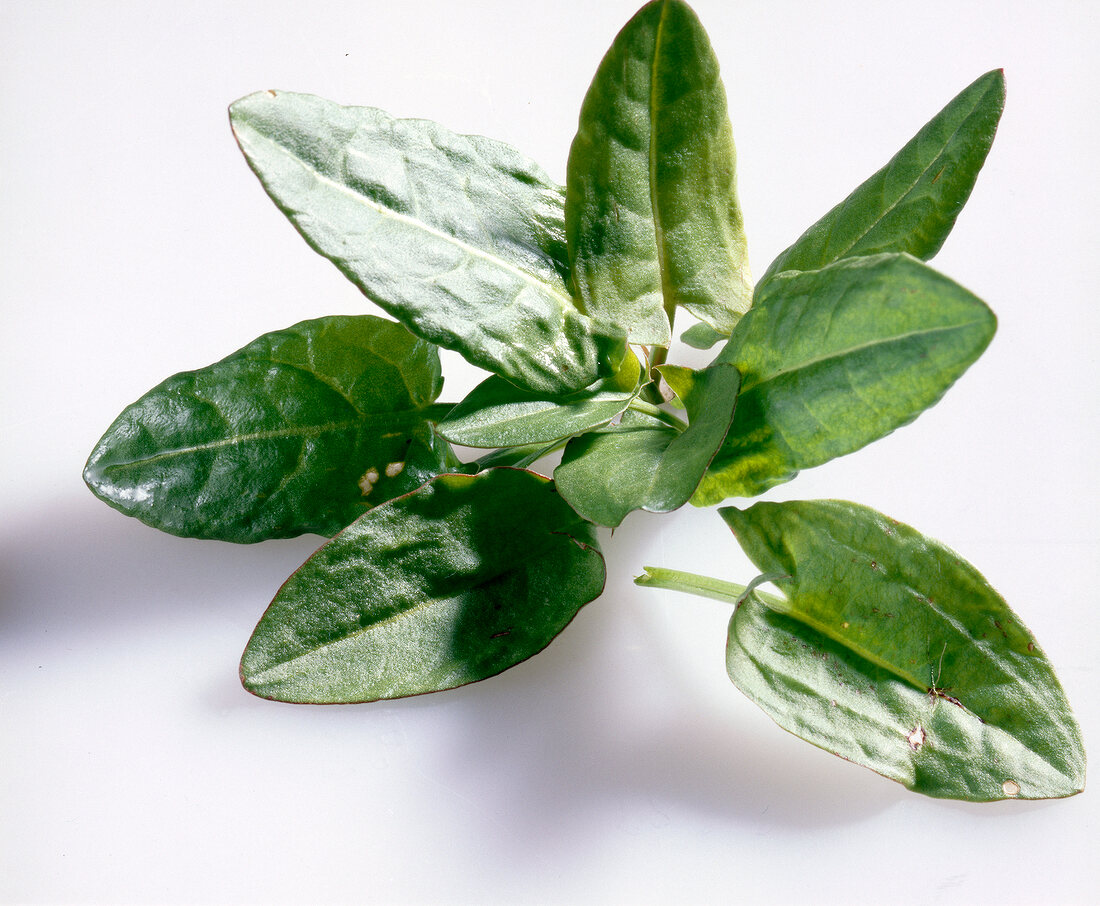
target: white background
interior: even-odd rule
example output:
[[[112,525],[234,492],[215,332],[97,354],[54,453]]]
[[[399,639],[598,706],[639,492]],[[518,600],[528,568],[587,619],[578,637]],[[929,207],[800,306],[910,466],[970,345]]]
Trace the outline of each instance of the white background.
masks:
[[[235,664],[256,620],[284,577],[320,543],[315,537],[244,547],[166,537],[96,502],[79,478],[85,456],[119,410],[169,374],[211,363],[260,334],[309,317],[364,310],[360,294],[303,242],[267,199],[237,152],[225,119],[227,103],[256,89],[300,90],[492,136],[517,145],[561,180],[581,98],[604,51],[636,0],[565,2],[4,2],[0,3],[0,426],[0,899],[16,902],[719,903],[1066,903],[1096,901],[1097,792],[1058,802],[972,805],[925,799],[784,734],[727,682],[722,661],[727,607],[630,584],[646,563],[747,581],[755,574],[714,512],[688,508],[669,516],[632,515],[607,543],[609,587],[544,654],[489,682],[417,700],[331,708],[283,706],[254,699],[239,687]],[[887,159],[954,94],[987,69],[1005,67],[1009,99],[997,142],[970,202],[936,265],[988,301],[1001,320],[993,346],[938,406],[889,438],[775,489],[769,498],[842,497],[869,504],[942,540],[976,563],[1030,625],[1056,666],[1091,747],[1098,745],[1098,407],[1097,86],[1098,5],[1088,2],[696,2],[722,63],[739,153],[739,177],[755,272]],[[446,399],[459,399],[479,375],[448,354]]]

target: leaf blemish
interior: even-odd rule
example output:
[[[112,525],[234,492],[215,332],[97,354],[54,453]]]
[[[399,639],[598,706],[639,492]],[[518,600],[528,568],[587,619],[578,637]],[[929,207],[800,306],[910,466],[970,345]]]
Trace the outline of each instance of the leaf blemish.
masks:
[[[908,733],[906,737],[910,748],[914,751],[918,751],[924,744],[926,736],[925,732],[922,727],[918,724],[915,728]]]
[[[390,462],[385,468],[385,475],[391,478],[395,477],[401,473],[404,469],[406,463],[402,462]]]
[[[1019,795],[1021,787],[1015,780],[1007,779],[1002,783],[1002,789],[1005,795],[1009,797],[1015,797]]]
[[[378,470],[372,467],[365,472],[358,482],[360,488],[363,496],[368,496],[373,489],[374,484],[378,481],[380,476]]]

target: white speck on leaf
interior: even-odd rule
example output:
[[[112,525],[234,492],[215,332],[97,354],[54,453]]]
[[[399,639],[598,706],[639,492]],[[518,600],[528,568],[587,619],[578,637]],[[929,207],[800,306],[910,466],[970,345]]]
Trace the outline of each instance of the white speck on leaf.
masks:
[[[924,744],[926,736],[925,732],[921,726],[918,725],[908,733],[906,738],[911,749],[915,751],[919,750]]]
[[[1002,789],[1004,794],[1009,797],[1015,797],[1019,795],[1021,787],[1015,780],[1008,779],[1003,782]]]
[[[400,474],[404,470],[405,463],[403,462],[390,462],[385,468],[385,473],[387,477],[393,478]]]

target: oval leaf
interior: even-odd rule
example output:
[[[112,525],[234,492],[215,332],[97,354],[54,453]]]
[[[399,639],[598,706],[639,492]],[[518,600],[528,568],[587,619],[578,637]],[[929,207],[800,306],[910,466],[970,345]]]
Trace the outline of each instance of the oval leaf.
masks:
[[[429,121],[394,119],[378,109],[343,106],[309,95],[267,91],[247,96],[230,107],[231,124],[241,149],[270,196],[314,249],[329,259],[370,298],[419,335],[527,389],[552,393],[576,391],[615,371],[624,353],[624,339],[616,329],[597,325],[576,311],[566,287],[562,235],[562,190],[549,181],[541,169],[509,146],[482,137],[456,135]]]
[[[83,477],[95,494],[115,508],[174,535],[247,542],[305,533],[334,534],[375,504],[410,491],[444,469],[450,451],[434,436],[428,421],[442,384],[438,351],[396,323],[371,316],[321,318],[265,335],[216,364],[170,377],[125,410],[109,428],[89,458]]]
[[[564,504],[547,479],[521,470],[497,469],[475,475],[442,475],[415,492],[375,508],[321,548],[285,583],[258,625],[241,661],[241,680],[252,693],[277,700],[310,703],[363,702],[447,689],[493,676],[544,649],[584,604],[601,594],[606,574],[593,529]]]
[[[997,69],[978,78],[934,117],[883,167],[811,227],[795,243],[776,258],[761,281],[761,285],[776,274],[789,270],[815,270],[842,258],[903,251],[926,261],[938,252],[970,194],[993,140],[1006,98],[1003,71]]]
[[[690,499],[728,431],[734,414],[740,377],[733,366],[719,363],[693,375],[690,394],[684,396],[690,422],[682,432],[655,418],[630,410],[617,427],[571,439],[553,476],[563,497],[585,518],[604,526],[618,526],[627,514],[638,508],[657,513],[674,511]]]
[[[716,361],[734,362],[743,377],[736,418],[724,444],[692,502],[705,507],[731,496],[754,496],[808,468],[856,450],[902,426],[937,401],[987,346],[995,332],[996,318],[983,302],[954,282],[908,255],[884,255],[843,260],[818,271],[785,273],[768,282],[752,310],[741,321]]]
[[[657,0],[641,9],[619,34],[601,64],[582,106],[579,127],[568,160],[565,218],[572,277],[586,313],[626,328],[632,343],[669,346],[674,308],[680,305],[727,334],[752,301],[745,236],[735,183],[735,154],[719,67],[705,32],[691,8],[678,0]]]
[[[977,800],[1064,797],[1084,789],[1085,759],[1080,732],[1052,667],[1023,623],[974,567],[940,544],[868,508],[840,501],[800,501],[785,503],[759,503],[744,511],[724,507],[720,512],[758,569],[784,577],[772,579],[787,599],[751,593],[731,620],[727,657],[730,679],[786,730],[929,796]]]

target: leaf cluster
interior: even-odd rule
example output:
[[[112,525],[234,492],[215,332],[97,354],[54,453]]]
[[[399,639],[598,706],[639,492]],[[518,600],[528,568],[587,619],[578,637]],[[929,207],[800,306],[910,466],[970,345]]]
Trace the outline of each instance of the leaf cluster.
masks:
[[[987,72],[955,97],[886,164],[784,250],[753,285],[736,182],[736,157],[718,63],[696,14],[681,0],[653,0],[615,38],[586,93],[562,188],[533,162],[506,144],[303,94],[265,90],[238,100],[230,109],[232,133],[268,195],[307,241],[395,321],[370,314],[328,316],[265,335],[210,367],[172,376],[122,412],[91,453],[84,479],[110,505],[171,534],[245,542],[312,532],[331,537],[282,587],[257,626],[241,660],[241,681],[256,695],[294,703],[366,702],[451,688],[492,676],[539,652],[604,588],[605,570],[596,526],[616,527],[635,509],[658,513],[752,496],[902,427],[939,399],[990,343],[997,321],[981,299],[926,264],[947,238],[989,151],[1004,102],[1003,74]],[[733,604],[726,665],[731,681],[787,730],[927,795],[979,800],[1067,796],[1083,789],[1084,754],[1079,731],[1050,664],[1018,617],[970,564],[915,530],[864,507],[837,501],[798,501],[719,510],[761,575],[747,586],[649,566],[637,584],[705,594]],[[490,375],[460,402],[443,402],[439,347],[455,351]],[[666,361],[681,308],[694,320],[682,339],[703,350],[721,344],[710,365],[696,370]],[[542,458],[561,450],[553,475],[536,470]],[[451,444],[483,451],[463,462]],[[757,590],[771,580],[783,596]]]

